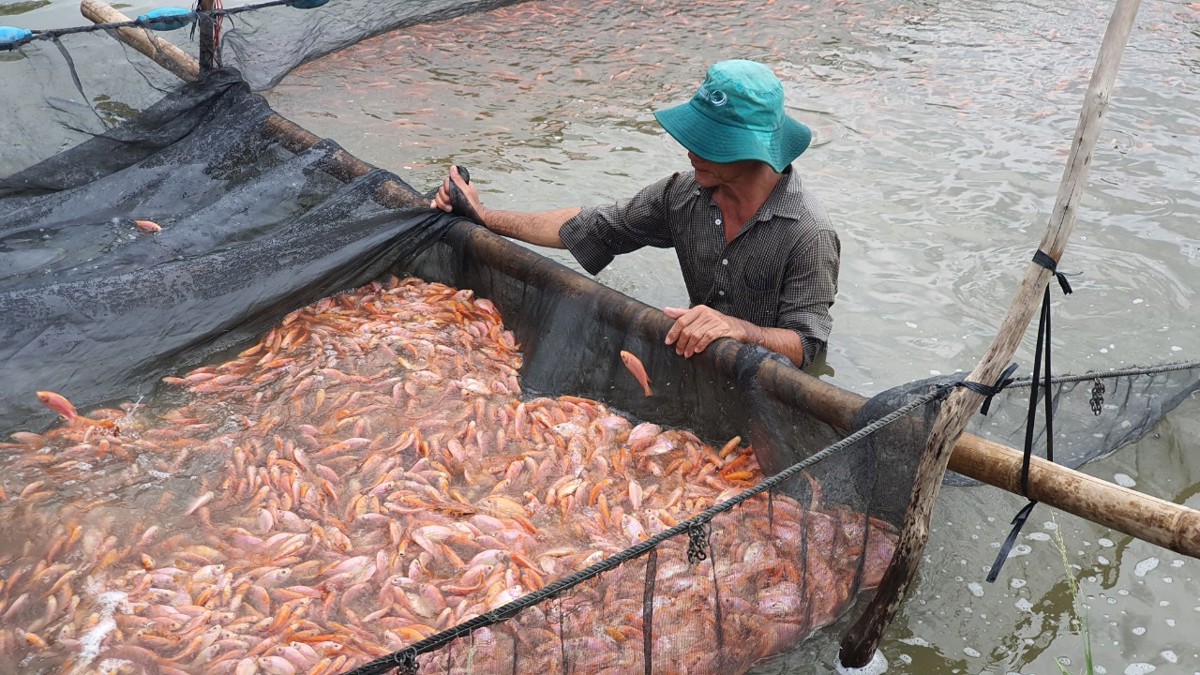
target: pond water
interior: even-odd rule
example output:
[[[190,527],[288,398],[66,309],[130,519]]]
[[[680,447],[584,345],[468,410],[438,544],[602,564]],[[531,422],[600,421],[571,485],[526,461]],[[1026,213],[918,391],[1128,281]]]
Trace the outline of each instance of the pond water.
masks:
[[[956,2],[630,2],[565,0],[527,3],[385,34],[296,70],[266,97],[282,115],[425,190],[439,182],[450,162],[469,166],[488,206],[530,211],[613,201],[688,165],[684,151],[656,125],[652,111],[687,100],[713,60],[748,57],[769,64],[784,81],[790,113],[814,129],[814,145],[794,165],[834,218],[844,246],[841,279],[824,379],[867,396],[924,376],[971,369],[994,336],[1050,216],[1083,97],[1111,8],[1108,3]],[[1099,673],[1200,673],[1200,563],[1039,505],[996,584],[983,579],[1023,500],[993,488],[944,488],[919,578],[881,647],[893,673],[1049,673],[1082,671],[1088,645]],[[1076,272],[1073,296],[1053,292],[1055,371],[1075,372],[1200,359],[1200,229],[1200,3],[1144,3],[1124,58],[1063,269]],[[1200,401],[1190,400],[1137,444],[1087,466],[1086,472],[1200,509]],[[673,251],[652,249],[621,257],[597,277],[602,282],[656,307],[687,302]],[[831,673],[840,635],[855,612],[785,657],[761,667],[763,673]],[[78,23],[74,2],[8,4],[48,25]],[[1016,357],[1027,374],[1033,351],[1031,331]],[[541,251],[578,270],[564,251]],[[1074,598],[1066,566],[1080,582]]]

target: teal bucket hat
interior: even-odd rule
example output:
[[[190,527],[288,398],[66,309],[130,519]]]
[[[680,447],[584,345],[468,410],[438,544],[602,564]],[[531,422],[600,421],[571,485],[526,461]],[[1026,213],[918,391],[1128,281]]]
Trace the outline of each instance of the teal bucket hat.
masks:
[[[761,160],[780,173],[807,149],[811,141],[811,129],[784,113],[784,93],[782,84],[770,69],[761,63],[747,60],[728,60],[713,64],[707,71],[706,79],[688,103],[654,112],[655,117],[664,129],[682,145],[696,155],[711,162],[726,163],[743,160]]]

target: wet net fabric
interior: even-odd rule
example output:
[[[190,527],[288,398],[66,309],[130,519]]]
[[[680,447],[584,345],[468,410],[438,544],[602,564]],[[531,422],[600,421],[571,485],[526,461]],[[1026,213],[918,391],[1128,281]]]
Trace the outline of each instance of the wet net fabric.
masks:
[[[144,396],[167,368],[197,362],[216,351],[251,338],[303,302],[362,283],[434,240],[452,219],[424,209],[408,212],[379,205],[374,196],[383,182],[400,180],[377,170],[344,183],[330,174],[328,163],[341,149],[328,140],[294,152],[268,133],[269,108],[228,70],[167,97],[137,120],[0,181],[0,310],[6,318],[0,331],[0,375],[7,385],[0,394],[0,418],[6,427],[48,424],[54,416],[36,403],[35,391],[46,388],[68,390],[79,405],[93,405],[115,398]],[[134,222],[151,220],[161,231],[147,233]]]
[[[1200,389],[1200,365],[1192,361],[1124,367],[1077,374],[1059,374],[1052,377],[1050,394],[1053,435],[1050,457],[1047,451],[1044,378],[1034,387],[1029,377],[1019,378],[992,398],[987,415],[979,414],[972,418],[967,431],[982,438],[1019,450],[1024,448],[1032,395],[1036,403],[1030,446],[1031,456],[1047,459],[1071,468],[1078,468],[1093,460],[1107,455],[1149,433],[1159,421]],[[954,385],[966,376],[960,373],[901,385],[873,397],[859,412],[855,424],[861,425],[888,413],[912,398],[939,386]],[[879,452],[887,452],[887,447],[902,446],[927,438],[937,414],[926,414],[920,419],[913,417],[904,424],[892,425],[870,440]],[[981,483],[950,470],[945,477],[946,484],[966,486]]]
[[[180,79],[133,48],[113,39],[104,31],[71,33],[55,39],[36,40],[11,51],[0,50],[0,70],[3,74],[7,95],[0,99],[0,134],[4,139],[4,148],[0,153],[0,177],[32,165],[128,121],[177,88]],[[418,3],[407,0],[340,0],[311,10],[277,6],[225,16],[220,22],[221,45],[218,57],[221,64],[239,71],[253,92],[269,89],[296,67],[377,34],[419,23],[437,21],[475,11],[483,11],[510,4],[513,0],[436,0]],[[191,26],[171,31],[154,31],[144,28],[125,29],[153,42],[153,51],[181,53],[193,59],[198,58],[200,33]],[[75,14],[76,25],[55,28],[87,27],[91,23]],[[138,14],[127,7],[121,10],[135,19]],[[21,24],[19,14],[6,23]]]

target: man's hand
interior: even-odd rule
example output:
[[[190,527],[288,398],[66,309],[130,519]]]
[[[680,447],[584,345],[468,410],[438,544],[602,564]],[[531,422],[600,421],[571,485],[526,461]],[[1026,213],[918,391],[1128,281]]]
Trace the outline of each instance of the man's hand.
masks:
[[[698,305],[689,309],[666,307],[663,311],[670,318],[675,319],[675,323],[667,334],[665,344],[670,345],[675,344],[677,354],[688,358],[702,351],[715,340],[722,337],[729,337],[746,342],[746,323],[704,305]]]
[[[482,206],[474,185],[467,182],[460,175],[456,166],[451,166],[449,173],[430,205],[431,208],[438,209],[449,213],[454,211],[454,203],[451,196],[451,180],[465,198],[466,204],[460,204],[460,215],[467,217],[479,224],[484,224],[483,216],[486,212]]]

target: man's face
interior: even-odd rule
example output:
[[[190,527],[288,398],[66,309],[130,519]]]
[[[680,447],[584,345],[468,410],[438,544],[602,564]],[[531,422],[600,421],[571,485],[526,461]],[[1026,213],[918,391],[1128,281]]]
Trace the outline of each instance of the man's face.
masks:
[[[745,160],[728,163],[720,163],[708,161],[689,151],[687,155],[695,171],[696,182],[703,188],[712,188],[733,183],[740,176],[751,170],[755,162],[754,160]]]

